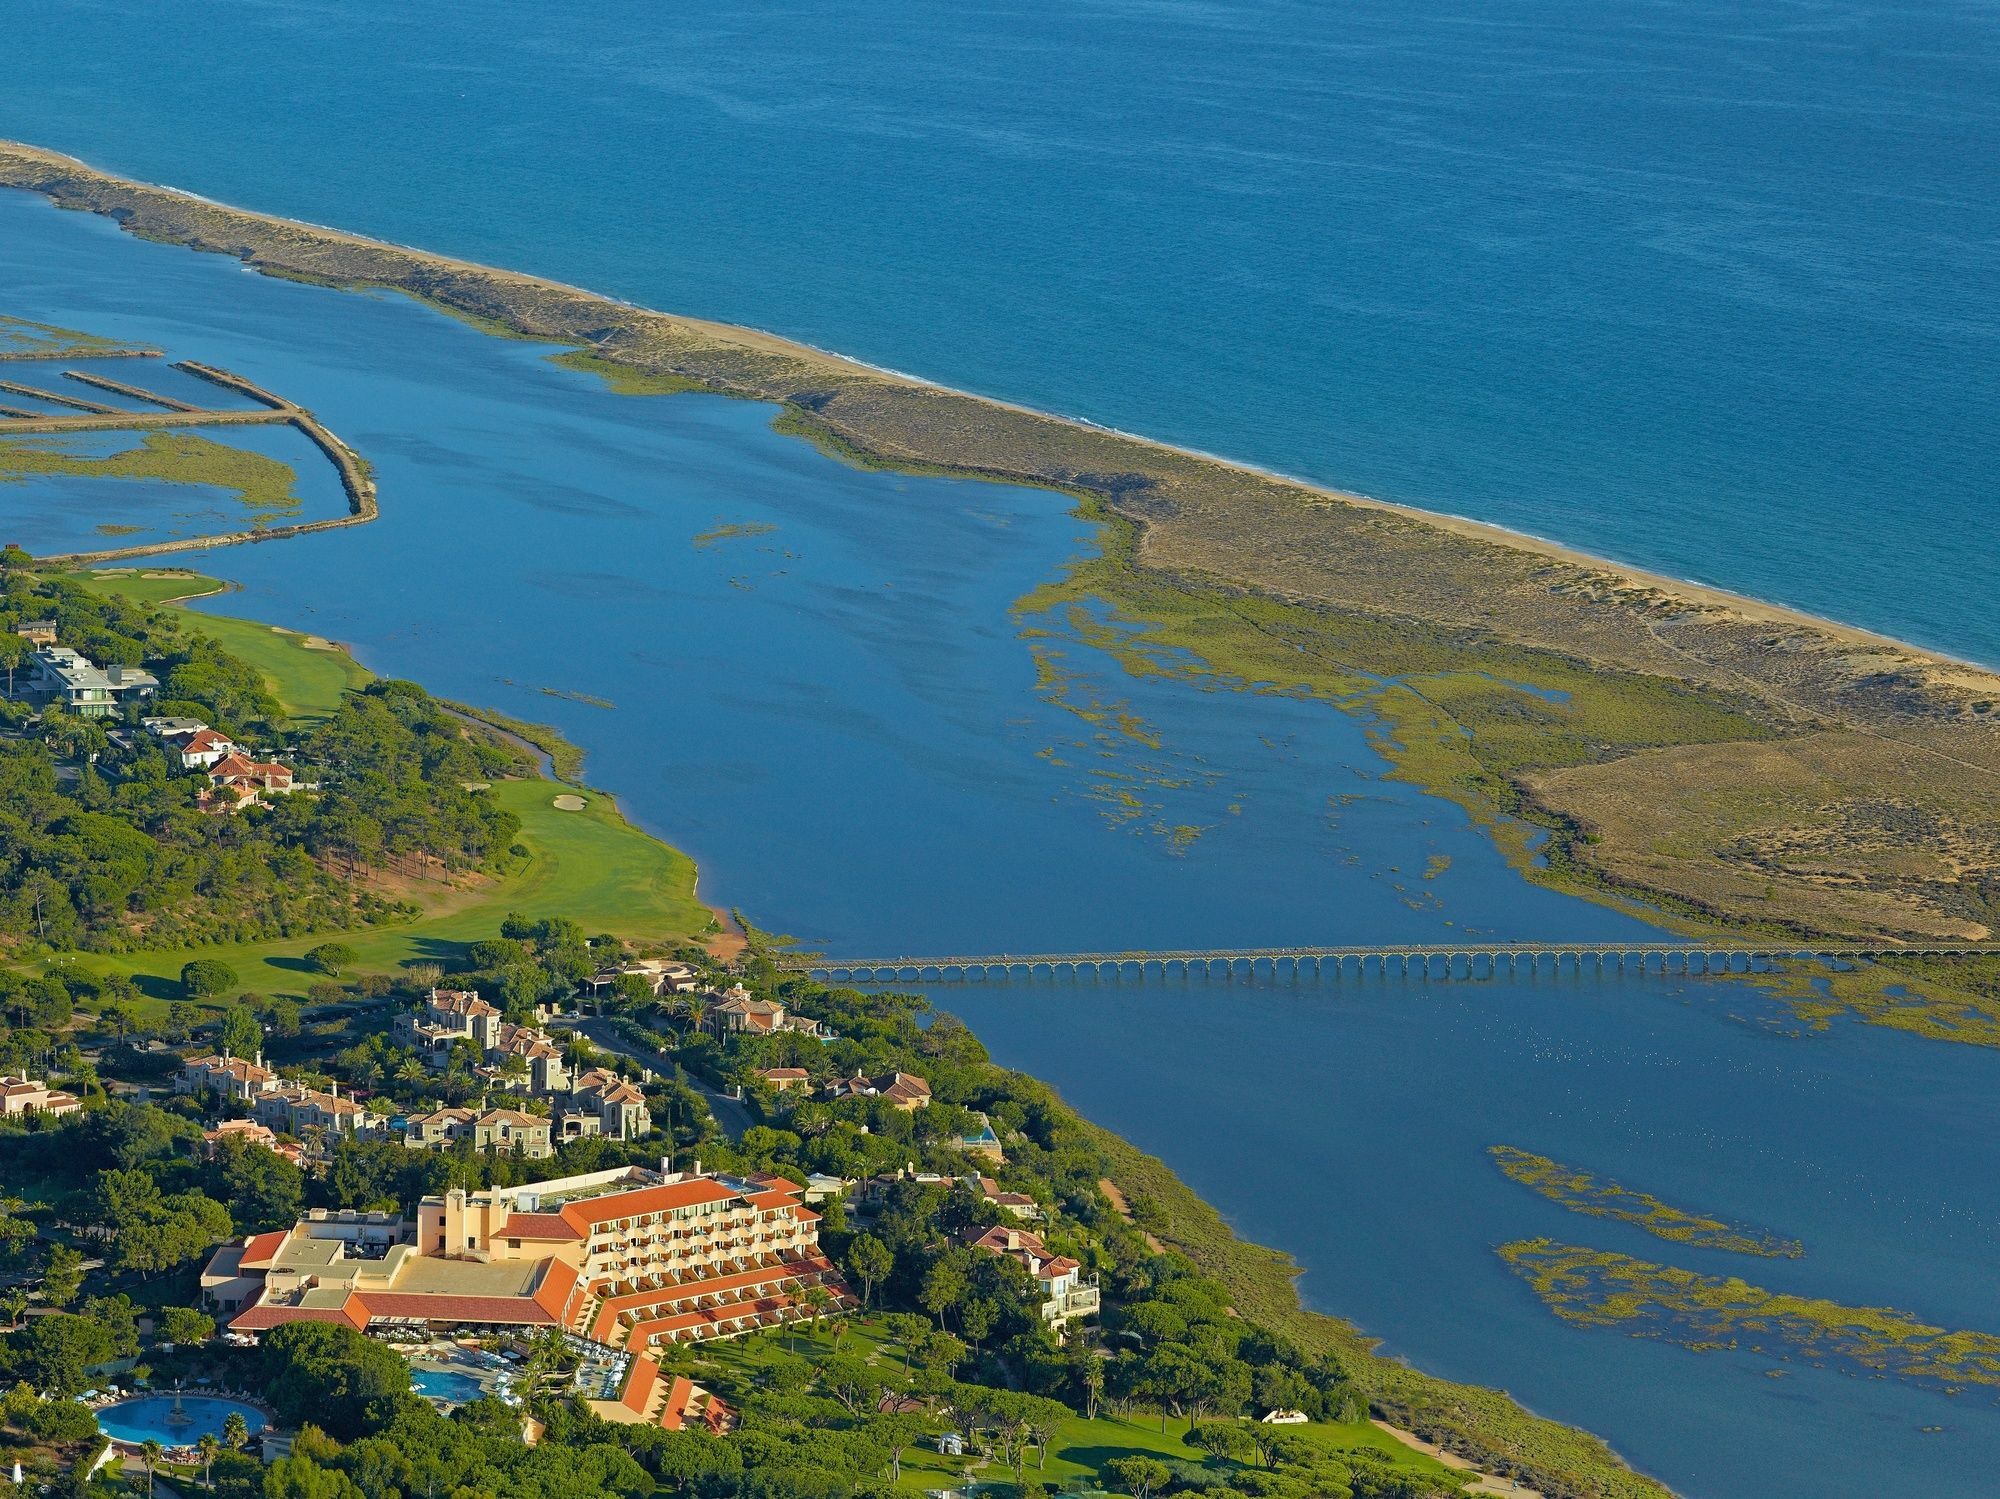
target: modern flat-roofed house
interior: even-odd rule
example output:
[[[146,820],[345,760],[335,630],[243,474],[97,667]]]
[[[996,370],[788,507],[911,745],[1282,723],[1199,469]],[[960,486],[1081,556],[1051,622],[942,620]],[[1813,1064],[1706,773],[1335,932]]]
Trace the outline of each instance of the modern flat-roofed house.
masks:
[[[33,1114],[60,1116],[76,1112],[82,1108],[80,1100],[67,1092],[49,1087],[47,1083],[30,1079],[24,1076],[0,1076],[0,1116],[12,1117]]]
[[[124,701],[152,696],[159,686],[156,676],[140,668],[116,665],[101,668],[72,648],[50,644],[36,649],[30,657],[34,670],[28,685],[30,691],[43,694],[80,716],[101,717],[111,716]]]
[[[1096,1314],[1100,1308],[1100,1288],[1082,1280],[1080,1263],[1072,1258],[1052,1254],[1039,1236],[1025,1229],[1009,1226],[994,1226],[967,1240],[971,1248],[1012,1259],[1024,1266],[1037,1281],[1043,1298],[1039,1311],[1044,1321],[1059,1326],[1067,1321]]]
[[[209,727],[204,721],[185,717],[165,716],[149,716],[141,718],[140,723],[142,729],[158,738],[169,740],[183,738]]]
[[[354,1328],[424,1333],[555,1328],[637,1361],[662,1344],[730,1335],[811,1315],[821,1287],[832,1310],[855,1304],[840,1275],[818,1250],[816,1213],[800,1204],[797,1188],[709,1175],[656,1173],[631,1167],[473,1193],[460,1188],[422,1200],[414,1223],[315,1213],[289,1229],[220,1249],[201,1278],[205,1301],[233,1315],[230,1331],[250,1335],[293,1321],[335,1321]],[[637,1418],[646,1420],[662,1407],[657,1391],[647,1390]]]

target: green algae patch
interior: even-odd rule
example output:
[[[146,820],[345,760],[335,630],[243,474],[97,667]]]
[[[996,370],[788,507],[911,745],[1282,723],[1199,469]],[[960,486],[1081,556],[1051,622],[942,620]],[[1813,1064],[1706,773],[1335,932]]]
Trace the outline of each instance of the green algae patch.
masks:
[[[549,362],[567,369],[596,376],[615,394],[634,396],[658,396],[691,393],[723,394],[702,381],[669,374],[639,369],[607,359],[587,349],[578,349],[549,356]]]
[[[122,347],[114,341],[95,335],[0,313],[0,358],[10,354],[38,357],[55,357],[67,354],[86,357]]]
[[[694,536],[691,543],[698,549],[709,549],[731,540],[753,538],[771,534],[778,529],[774,524],[763,522],[744,522],[719,524]]]
[[[1822,1366],[1865,1370],[1951,1393],[1969,1385],[2000,1386],[2000,1335],[1977,1331],[1945,1329],[1893,1308],[1859,1307],[1769,1290],[1733,1277],[1709,1276],[1598,1250],[1536,1238],[1500,1245],[1496,1253],[1559,1317],[1578,1326],[1621,1330],[1629,1335],[1674,1343],[1695,1351],[1740,1350]]]
[[[1748,1255],[1772,1258],[1801,1258],[1805,1252],[1802,1243],[1668,1204],[1655,1197],[1542,1156],[1503,1144],[1490,1146],[1488,1152],[1504,1176],[1575,1213],[1629,1223],[1661,1239]]]
[[[1824,1030],[1840,1017],[1903,1030],[1931,1039],[2000,1048],[2000,958],[1981,956],[1895,956],[1836,969],[1793,962],[1776,965],[1771,972],[1743,976],[1786,1006],[1808,1028]]]
[[[297,512],[303,504],[296,491],[297,473],[289,464],[256,452],[219,443],[197,433],[147,431],[139,445],[102,456],[67,451],[57,438],[0,438],[0,482],[23,482],[33,478],[55,476],[95,479],[140,480],[216,488],[233,493],[257,522]]]

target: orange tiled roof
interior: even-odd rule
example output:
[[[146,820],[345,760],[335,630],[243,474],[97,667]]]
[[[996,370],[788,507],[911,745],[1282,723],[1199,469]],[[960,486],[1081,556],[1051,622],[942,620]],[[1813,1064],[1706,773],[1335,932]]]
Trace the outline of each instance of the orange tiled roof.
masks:
[[[684,1376],[675,1376],[667,1400],[660,1415],[659,1424],[668,1431],[676,1431],[682,1428],[689,1407],[693,1400],[696,1388],[691,1381]]]
[[[619,1397],[620,1403],[642,1417],[648,1412],[655,1389],[663,1373],[657,1361],[642,1353],[635,1353],[630,1360],[625,1381]],[[675,1389],[687,1381],[676,1379]]]
[[[648,1214],[734,1198],[736,1191],[712,1180],[697,1179],[689,1181],[613,1194],[567,1203],[559,1211],[562,1217],[580,1231],[586,1231],[593,1225],[621,1218]]]
[[[247,1241],[239,1266],[245,1269],[266,1268],[283,1245],[289,1234],[289,1230],[279,1230],[255,1235]]]

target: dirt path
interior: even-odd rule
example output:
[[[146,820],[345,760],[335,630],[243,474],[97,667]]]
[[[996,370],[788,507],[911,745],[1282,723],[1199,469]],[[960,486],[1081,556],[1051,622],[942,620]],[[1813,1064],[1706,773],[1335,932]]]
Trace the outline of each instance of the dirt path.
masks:
[[[1100,1178],[1098,1185],[1116,1212],[1128,1222],[1136,1222],[1128,1201],[1120,1188],[1109,1177]],[[1166,1253],[1166,1247],[1152,1232],[1141,1229],[1142,1235],[1149,1248],[1156,1253]]]
[[[1521,1485],[1513,1480],[1495,1477],[1479,1469],[1469,1461],[1411,1433],[1379,1419],[1371,1418],[1371,1424],[1406,1447],[1431,1457],[1454,1471],[1477,1475],[1468,1486],[1466,1492],[1483,1495],[1510,1496],[1514,1499],[1546,1499],[1541,1491]]]

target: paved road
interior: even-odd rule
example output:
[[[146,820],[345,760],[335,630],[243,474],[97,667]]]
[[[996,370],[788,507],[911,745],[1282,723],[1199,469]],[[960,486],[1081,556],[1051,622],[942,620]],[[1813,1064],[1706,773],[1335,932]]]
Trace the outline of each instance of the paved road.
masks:
[[[626,1041],[610,1023],[600,1018],[588,1018],[572,1024],[577,1030],[600,1048],[640,1065],[659,1071],[670,1069],[673,1063],[657,1049],[649,1050]],[[690,1074],[687,1082],[705,1098],[719,1126],[731,1140],[740,1139],[743,1133],[754,1121],[745,1104],[716,1090],[701,1079]]]

